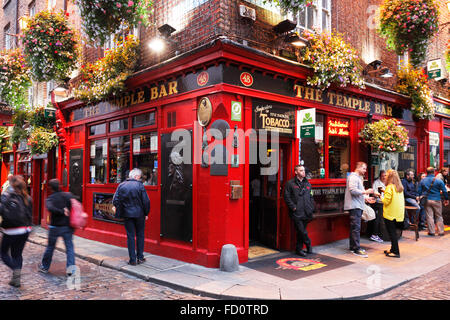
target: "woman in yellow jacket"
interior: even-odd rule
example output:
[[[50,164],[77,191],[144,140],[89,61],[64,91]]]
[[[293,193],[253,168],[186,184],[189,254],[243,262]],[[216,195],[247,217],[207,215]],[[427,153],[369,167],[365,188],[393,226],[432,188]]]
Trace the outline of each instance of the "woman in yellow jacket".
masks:
[[[387,170],[386,187],[382,200],[383,204],[383,215],[387,231],[391,240],[391,248],[389,251],[385,250],[384,252],[387,257],[393,257],[400,258],[400,254],[396,230],[396,222],[402,222],[404,219],[404,203],[403,186],[396,170]]]

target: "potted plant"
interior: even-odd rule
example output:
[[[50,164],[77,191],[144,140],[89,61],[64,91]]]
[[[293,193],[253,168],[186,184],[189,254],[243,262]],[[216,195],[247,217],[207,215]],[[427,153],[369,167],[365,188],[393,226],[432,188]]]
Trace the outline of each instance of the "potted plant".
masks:
[[[343,87],[351,84],[360,88],[364,88],[364,81],[362,77],[362,68],[359,61],[359,57],[355,49],[348,43],[344,40],[342,34],[336,33],[324,33],[304,31],[303,36],[308,41],[308,45],[302,50],[299,61],[314,68],[314,74],[307,79],[308,84],[316,86],[322,89],[326,89],[333,83]]]
[[[62,11],[57,13],[46,11],[41,11],[28,20],[24,33],[23,41],[24,47],[24,54],[27,62],[30,67],[33,78],[38,81],[61,80],[67,78],[71,71],[75,69],[78,56],[79,56],[79,48],[77,44],[77,37],[74,31],[70,28],[66,16],[69,14]]]
[[[27,103],[27,90],[31,85],[30,72],[20,49],[16,49],[14,50],[4,51],[0,53],[0,98],[11,106],[16,108],[16,109]]]
[[[402,55],[405,51],[409,51],[412,65],[419,65],[425,58],[429,39],[433,37],[438,30],[439,16],[438,7],[433,0],[385,0],[380,8],[379,21],[379,33],[386,38],[388,48],[395,50],[398,55]]]
[[[136,27],[141,24],[148,25],[149,17],[152,12],[153,1],[149,0],[77,0],[76,3],[78,5],[83,23],[83,27],[84,31],[91,40],[98,41],[102,46],[111,35],[120,31],[123,27],[130,28]]]
[[[27,123],[28,125],[28,111],[26,110],[15,110],[13,115],[11,121],[14,125],[11,136],[11,140],[14,144],[18,143],[23,140],[28,138],[29,131],[27,130],[26,125]]]
[[[312,4],[314,0],[267,0],[262,2],[266,3],[269,2],[279,6],[283,11],[288,12],[292,12],[294,15],[298,13],[299,9],[304,5],[306,4],[308,6]]]
[[[403,126],[401,126],[398,120],[392,118],[390,119],[383,119],[371,123],[367,123],[362,129],[359,134],[363,141],[372,147],[374,152],[385,152],[389,153],[394,152],[405,152],[409,143],[408,132]]]
[[[90,103],[97,102],[122,93],[126,88],[125,81],[133,72],[138,56],[139,41],[136,37],[129,35],[123,40],[118,40],[116,49],[108,50],[103,58],[100,59],[93,64],[89,63],[81,67],[81,81],[74,90],[74,97],[85,102]]]
[[[402,68],[398,71],[397,83],[395,89],[401,93],[411,97],[411,110],[414,118],[418,120],[423,119],[433,119],[435,114],[435,110],[432,99],[432,93],[428,85],[428,81],[427,76],[422,68],[414,68],[410,65]]]

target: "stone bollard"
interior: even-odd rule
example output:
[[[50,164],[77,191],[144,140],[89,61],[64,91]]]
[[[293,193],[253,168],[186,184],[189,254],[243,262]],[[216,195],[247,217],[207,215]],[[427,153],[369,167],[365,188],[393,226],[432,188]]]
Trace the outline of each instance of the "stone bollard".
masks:
[[[236,247],[232,244],[227,244],[222,247],[220,261],[220,270],[223,271],[229,272],[238,271],[239,267],[239,262]]]

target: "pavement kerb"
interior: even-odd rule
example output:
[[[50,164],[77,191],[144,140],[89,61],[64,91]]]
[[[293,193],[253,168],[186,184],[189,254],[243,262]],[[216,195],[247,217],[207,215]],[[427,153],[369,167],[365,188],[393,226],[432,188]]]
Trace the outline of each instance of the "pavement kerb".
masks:
[[[264,298],[259,298],[234,296],[223,294],[219,294],[200,290],[165,280],[154,278],[152,276],[148,276],[136,270],[116,266],[105,263],[112,257],[101,256],[101,258],[97,255],[91,255],[83,250],[79,250],[74,254],[78,258],[103,267],[125,273],[151,283],[168,287],[175,290],[200,296],[208,297],[221,300],[268,300]],[[388,288],[384,288],[372,293],[349,297],[331,298],[325,300],[363,300],[375,297],[386,293],[415,279],[421,277],[419,276],[414,277],[395,284]],[[39,234],[29,237],[28,241],[37,245],[46,246],[47,242],[46,237]],[[56,246],[55,249],[61,252],[66,252],[65,248]],[[280,300],[282,299],[280,289],[278,288]],[[436,269],[440,268],[442,266],[437,266]],[[43,239],[40,241],[37,239]]]

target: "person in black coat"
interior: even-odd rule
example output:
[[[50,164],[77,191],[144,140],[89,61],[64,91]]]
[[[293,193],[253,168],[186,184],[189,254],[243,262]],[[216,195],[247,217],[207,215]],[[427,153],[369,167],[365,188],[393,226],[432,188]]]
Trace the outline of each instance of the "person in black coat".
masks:
[[[75,270],[75,257],[73,241],[73,236],[74,230],[70,225],[70,220],[71,200],[73,197],[72,193],[62,191],[60,187],[60,183],[58,179],[51,179],[48,183],[52,193],[46,200],[46,207],[50,214],[50,221],[48,235],[48,243],[41,262],[38,266],[38,271],[44,273],[48,273],[51,263],[57,240],[60,236],[63,238],[66,249],[66,272],[68,276],[72,275]]]
[[[143,255],[144,245],[144,239],[145,221],[147,220],[150,209],[150,201],[144,186],[141,181],[142,173],[140,169],[135,168],[129,172],[129,178],[118,186],[113,198],[113,204],[116,209],[116,217],[124,219],[125,228],[127,233],[127,243],[130,261],[128,262],[131,266],[145,262],[145,259]]]
[[[28,194],[26,184],[22,176],[13,176],[9,178],[10,180],[10,187],[2,193],[0,204],[0,214],[2,217],[2,226],[3,236],[0,248],[1,257],[4,262],[13,272],[9,285],[16,287],[21,287],[21,271],[23,263],[23,258],[22,253],[32,228],[32,199]]]
[[[313,213],[315,205],[313,200],[311,184],[308,181],[305,176],[305,167],[298,165],[294,169],[295,177],[290,180],[286,183],[284,194],[284,199],[289,209],[289,214],[295,225],[297,233],[296,253],[301,256],[306,256],[307,253],[312,254],[312,250],[311,241],[308,236],[306,228],[308,223],[313,219]],[[307,249],[306,253],[303,250],[305,244]]]

